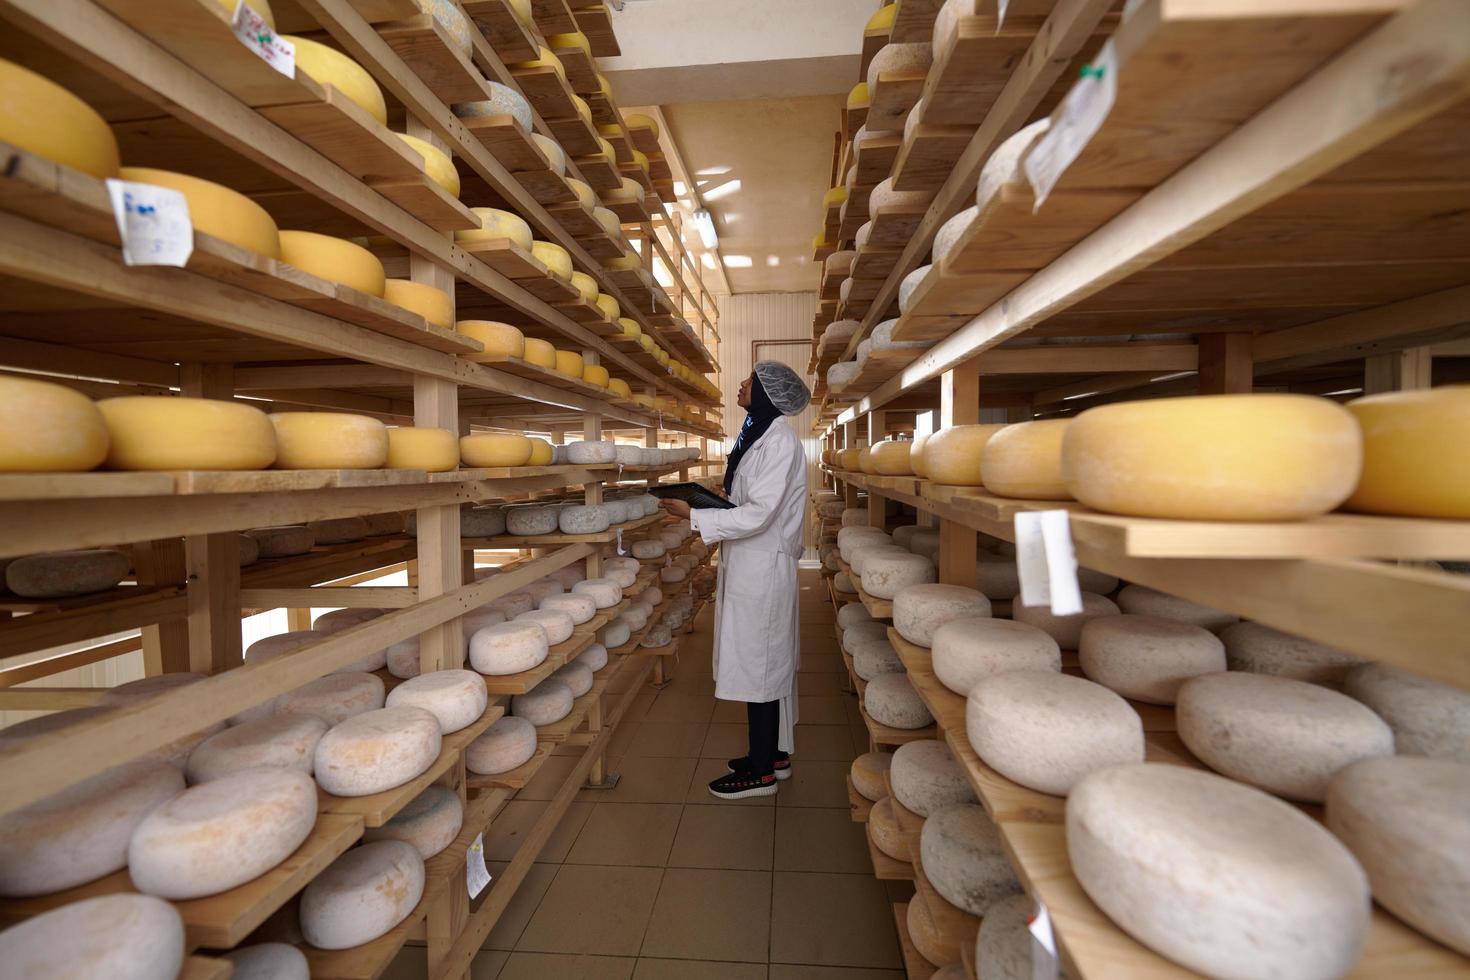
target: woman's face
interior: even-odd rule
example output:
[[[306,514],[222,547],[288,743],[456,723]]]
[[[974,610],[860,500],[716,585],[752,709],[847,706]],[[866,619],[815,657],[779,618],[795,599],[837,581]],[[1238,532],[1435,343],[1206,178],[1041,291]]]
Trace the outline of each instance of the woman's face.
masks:
[[[751,403],[751,389],[754,378],[753,374],[744,380],[738,390],[737,399],[737,405],[742,408],[749,408]]]

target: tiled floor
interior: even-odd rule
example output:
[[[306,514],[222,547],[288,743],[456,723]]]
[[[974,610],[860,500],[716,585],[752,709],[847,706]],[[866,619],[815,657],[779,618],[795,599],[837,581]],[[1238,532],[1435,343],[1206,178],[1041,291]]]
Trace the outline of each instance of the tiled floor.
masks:
[[[675,680],[666,690],[641,694],[609,749],[609,769],[622,774],[615,790],[581,792],[474,962],[473,980],[896,980],[904,975],[890,904],[894,899],[873,876],[861,827],[849,818],[845,778],[850,760],[867,746],[854,697],[841,693],[841,663],[831,631],[833,614],[815,570],[802,572],[800,710],[793,774],[776,796],[725,803],[708,795],[705,784],[725,771],[724,759],[746,753],[743,705],[714,700],[710,661],[712,608],[702,615],[693,634],[685,636]],[[571,766],[571,757],[553,756],[538,776],[497,819],[487,842],[493,873],[507,863]],[[407,950],[387,977],[405,980],[422,975],[422,950]]]

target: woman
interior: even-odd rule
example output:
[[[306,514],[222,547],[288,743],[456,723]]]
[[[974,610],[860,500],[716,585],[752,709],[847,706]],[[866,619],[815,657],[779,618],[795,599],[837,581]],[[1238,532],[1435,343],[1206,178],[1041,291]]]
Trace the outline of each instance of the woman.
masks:
[[[729,799],[776,794],[778,780],[789,776],[797,702],[796,681],[798,662],[798,562],[803,549],[807,462],[801,440],[787,424],[776,424],[782,415],[798,415],[810,401],[810,393],[796,371],[775,361],[759,361],[739,390],[737,404],[748,413],[726,463],[724,493],[735,506],[728,509],[693,509],[682,501],[664,500],[661,506],[678,516],[687,517],[707,545],[722,541],[715,618],[714,667],[717,699],[747,702],[749,755],[729,762],[730,772],[708,784],[714,796]]]

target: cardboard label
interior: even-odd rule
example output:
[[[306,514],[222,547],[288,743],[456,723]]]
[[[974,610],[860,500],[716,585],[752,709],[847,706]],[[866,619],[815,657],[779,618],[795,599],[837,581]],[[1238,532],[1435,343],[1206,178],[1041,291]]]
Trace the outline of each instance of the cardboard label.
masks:
[[[467,888],[470,898],[476,898],[490,884],[492,877],[485,864],[483,839],[483,834],[477,836],[467,851],[466,862]]]
[[[1059,972],[1055,938],[1049,913],[1046,906],[1038,901],[1038,912],[1028,921],[1028,927],[1032,940],[1032,980],[1057,980]]]
[[[148,184],[108,179],[106,184],[121,239],[124,263],[130,266],[154,265],[184,267],[192,253],[193,231],[186,198],[181,191]]]
[[[1049,606],[1054,615],[1075,615],[1083,611],[1080,587],[1077,580],[1077,564],[1071,538],[1068,512],[1061,510],[1019,512],[1014,518],[1017,552],[1017,564],[1023,604],[1030,606]]]
[[[258,12],[249,7],[245,0],[239,0],[232,15],[231,26],[236,36],[245,46],[277,71],[289,78],[295,78],[295,50],[294,43],[281,38]]]
[[[1115,51],[1111,41],[1105,44],[1092,64],[1084,67],[1082,77],[1077,80],[1052,117],[1049,130],[1033,147],[1024,160],[1023,169],[1032,187],[1035,199],[1034,210],[1039,209],[1065,171],[1076,159],[1103,124],[1116,100],[1118,68]]]

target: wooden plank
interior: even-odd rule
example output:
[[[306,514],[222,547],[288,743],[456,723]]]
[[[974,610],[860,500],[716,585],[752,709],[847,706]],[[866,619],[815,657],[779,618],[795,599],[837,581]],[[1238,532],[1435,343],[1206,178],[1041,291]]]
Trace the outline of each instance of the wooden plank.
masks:
[[[618,44],[608,7],[603,2],[572,9],[572,14],[580,31],[587,37],[592,49],[593,56],[599,58],[617,57],[622,53]]]
[[[889,42],[896,44],[927,42],[932,38],[936,17],[943,4],[943,0],[898,0]]]
[[[909,902],[893,904],[893,912],[896,923],[903,962],[907,980],[927,980],[934,975],[936,967],[923,957],[914,945],[908,931],[907,918]],[[923,901],[916,896],[914,901]]]
[[[566,0],[532,0],[532,8],[533,18],[543,34],[559,34],[572,33],[578,29]]]
[[[895,859],[884,852],[873,842],[871,824],[863,830],[873,870],[874,877],[880,880],[913,881],[913,864]]]
[[[448,105],[485,100],[491,96],[483,77],[467,53],[457,48],[445,29],[427,12],[407,19],[375,26],[379,35],[441,101]]]
[[[904,121],[922,93],[927,72],[920,70],[906,70],[879,73],[871,92],[871,101],[867,119],[870,129],[880,131],[895,131],[904,129]]]
[[[485,676],[487,691],[492,695],[514,695],[526,693],[561,667],[576,657],[596,640],[594,629],[578,628],[569,639],[550,648],[547,658],[538,667],[511,675]]]
[[[500,774],[486,774],[466,773],[466,784],[470,789],[481,790],[498,788],[518,791],[522,789],[536,774],[555,749],[555,743],[539,743],[530,760],[516,768]]]
[[[512,11],[507,0],[461,0],[461,6],[480,29],[488,42],[503,63],[512,64],[533,60],[539,56],[539,39]]]

